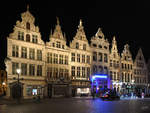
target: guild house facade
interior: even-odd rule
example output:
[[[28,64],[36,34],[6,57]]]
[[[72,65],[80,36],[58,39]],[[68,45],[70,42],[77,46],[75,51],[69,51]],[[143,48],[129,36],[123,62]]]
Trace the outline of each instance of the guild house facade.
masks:
[[[44,97],[51,97],[66,96],[64,97],[75,96],[85,94],[90,95],[91,91],[91,84],[90,80],[93,75],[97,75],[104,74],[108,76],[107,80],[100,80],[99,85],[99,89],[108,88],[114,89],[119,92],[128,92],[132,89],[129,89],[128,85],[132,83],[136,84],[141,77],[142,80],[137,84],[139,88],[146,88],[147,82],[145,79],[147,79],[147,69],[145,63],[143,67],[145,71],[139,75],[134,73],[136,69],[137,70],[141,69],[141,67],[136,68],[137,64],[133,62],[131,53],[129,49],[129,45],[125,45],[124,49],[121,55],[118,52],[117,47],[117,43],[115,38],[113,36],[111,52],[109,48],[110,44],[104,35],[101,29],[99,28],[95,36],[91,37],[91,43],[88,42],[84,29],[82,21],[80,19],[76,34],[67,46],[67,39],[64,33],[62,32],[59,20],[57,17],[57,22],[54,30],[50,34],[49,38],[49,42],[44,42],[41,37],[41,33],[39,31],[39,27],[34,25],[35,19],[33,15],[29,12],[29,7],[27,7],[27,11],[21,14],[21,21],[17,21],[12,33],[11,32],[7,38],[7,57],[5,60],[7,74],[6,91],[6,98],[17,98],[19,97],[27,99],[28,98],[32,98],[37,95],[39,95],[43,98]],[[140,62],[144,62],[144,56],[142,55]],[[139,63],[139,58],[134,61]],[[141,48],[138,54],[142,54]]]

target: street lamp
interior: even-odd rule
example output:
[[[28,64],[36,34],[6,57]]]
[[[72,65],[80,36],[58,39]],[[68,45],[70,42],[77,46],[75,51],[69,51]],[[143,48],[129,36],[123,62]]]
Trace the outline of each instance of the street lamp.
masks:
[[[19,75],[21,71],[22,70],[18,68],[17,70],[16,70],[18,75],[18,79],[17,86],[18,86],[17,91],[18,89],[17,93],[18,103],[19,103],[20,94],[20,90],[19,81]]]
[[[18,86],[19,84],[19,75],[21,71],[21,69],[17,69],[16,72],[17,70],[18,78]]]
[[[134,81],[136,80],[132,80],[132,84],[134,84]]]
[[[5,87],[6,83],[4,82],[2,83],[3,91],[4,96],[6,94],[5,89]]]

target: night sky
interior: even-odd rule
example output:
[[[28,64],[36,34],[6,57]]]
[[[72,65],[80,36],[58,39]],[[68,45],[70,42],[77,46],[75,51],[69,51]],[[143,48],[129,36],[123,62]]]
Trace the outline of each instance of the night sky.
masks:
[[[49,36],[51,29],[54,30],[56,23],[56,16],[59,17],[61,26],[62,27],[62,31],[66,33],[66,35],[68,42],[72,40],[75,35],[79,23],[79,19],[82,19],[84,28],[87,38],[90,42],[91,37],[94,36],[100,26],[101,27],[105,36],[109,40],[110,44],[114,35],[116,36],[119,53],[121,53],[126,43],[130,44],[130,50],[134,59],[137,52],[140,47],[141,47],[143,51],[144,56],[146,60],[150,58],[149,49],[149,38],[150,20],[150,16],[149,18],[150,12],[149,3],[143,2],[122,2],[124,1],[118,2],[111,2],[104,0],[108,2],[103,2],[99,0],[99,2],[94,0],[91,2],[83,1],[85,2],[71,0],[70,2],[66,2],[64,3],[59,1],[53,2],[50,0],[46,1],[44,0],[40,2],[37,0],[17,0],[19,1],[11,0],[4,0],[6,1],[0,4],[0,62],[0,66],[3,70],[5,68],[3,63],[6,56],[6,47],[7,49],[6,42],[6,37],[13,31],[13,27],[16,23],[17,20],[21,20],[21,13],[26,11],[27,3],[30,7],[30,11],[35,18],[35,25],[38,25],[44,41],[49,41]]]

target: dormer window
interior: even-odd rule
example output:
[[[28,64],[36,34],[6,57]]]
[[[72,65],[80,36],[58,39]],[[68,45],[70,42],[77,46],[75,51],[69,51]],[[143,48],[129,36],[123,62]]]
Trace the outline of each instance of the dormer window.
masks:
[[[64,45],[62,45],[62,49],[64,49]]]
[[[32,35],[32,42],[34,43],[38,43],[37,36],[38,35]]]
[[[55,47],[55,43],[52,43],[52,46]]]
[[[26,34],[26,42],[30,42],[30,35],[28,34]]]
[[[77,41],[76,45],[76,49],[79,49],[79,43]]]
[[[102,45],[99,45],[99,48],[102,48]]]
[[[86,50],[86,44],[83,44],[83,50]]]
[[[107,46],[104,46],[105,49],[107,49]]]
[[[26,24],[26,29],[30,30],[30,23],[28,21]]]
[[[57,42],[56,45],[57,48],[60,48],[60,42]]]
[[[97,47],[97,45],[95,44],[93,44],[93,47]]]

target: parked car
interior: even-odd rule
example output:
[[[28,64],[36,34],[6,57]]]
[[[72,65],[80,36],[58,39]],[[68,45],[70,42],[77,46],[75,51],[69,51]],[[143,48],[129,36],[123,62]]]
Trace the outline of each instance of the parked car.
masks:
[[[112,91],[107,91],[99,97],[103,100],[111,100],[120,99],[120,98],[117,94],[116,92]]]

